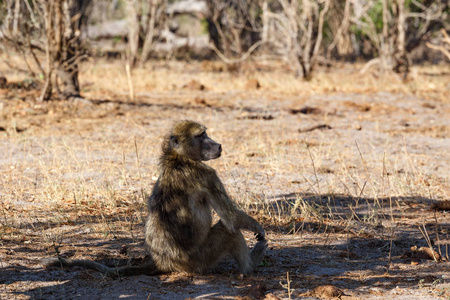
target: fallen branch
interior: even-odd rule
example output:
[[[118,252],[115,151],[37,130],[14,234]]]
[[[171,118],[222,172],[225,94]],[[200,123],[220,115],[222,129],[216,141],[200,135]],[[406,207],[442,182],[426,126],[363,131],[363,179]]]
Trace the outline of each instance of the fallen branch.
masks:
[[[450,48],[449,50],[450,44],[450,38],[445,30],[442,27],[441,32],[443,35],[443,41],[442,39],[443,45],[435,45],[428,42],[426,44],[427,47],[431,49],[440,51],[442,53],[450,60]]]
[[[221,60],[228,64],[231,64],[240,63],[246,60],[251,54],[254,51],[261,45],[263,44],[263,43],[262,39],[251,46],[246,53],[243,54],[240,58],[236,59],[230,59],[226,57],[223,53],[222,54],[218,48],[212,43],[209,44],[209,48],[210,48],[218,55]]]
[[[332,127],[326,124],[319,124],[321,125],[317,125],[306,129],[300,129],[297,131],[301,133],[313,131],[317,129],[332,129]]]

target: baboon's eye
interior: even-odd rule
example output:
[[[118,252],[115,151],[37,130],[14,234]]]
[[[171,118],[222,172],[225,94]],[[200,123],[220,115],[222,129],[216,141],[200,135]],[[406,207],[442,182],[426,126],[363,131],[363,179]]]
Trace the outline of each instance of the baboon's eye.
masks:
[[[179,141],[177,137],[175,136],[171,136],[170,139],[170,143],[173,148],[178,148],[179,146]]]
[[[202,133],[196,136],[196,137],[201,139],[205,139],[207,136],[206,132],[202,132]]]

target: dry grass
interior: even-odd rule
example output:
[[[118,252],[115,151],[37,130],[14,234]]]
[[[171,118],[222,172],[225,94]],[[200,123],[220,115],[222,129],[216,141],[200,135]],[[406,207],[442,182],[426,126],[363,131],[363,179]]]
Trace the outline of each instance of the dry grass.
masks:
[[[134,258],[143,256],[141,245],[146,199],[158,174],[157,163],[162,135],[174,120],[187,118],[199,120],[208,126],[210,135],[224,145],[224,157],[210,164],[217,170],[235,201],[266,225],[276,250],[291,246],[283,241],[292,234],[321,245],[332,245],[334,241],[364,238],[390,241],[385,263],[388,268],[399,252],[392,253],[392,243],[401,241],[406,234],[414,234],[428,246],[417,225],[425,224],[432,238],[448,239],[449,224],[443,213],[428,212],[430,201],[449,200],[449,152],[450,72],[447,66],[416,67],[406,83],[393,75],[379,76],[357,73],[358,66],[343,65],[333,70],[319,70],[311,82],[298,81],[284,67],[271,64],[248,64],[238,73],[214,73],[202,71],[200,63],[160,62],[147,65],[145,69],[133,71],[132,78],[137,98],[135,102],[127,101],[128,88],[124,66],[120,62],[83,63],[80,77],[83,95],[94,103],[55,101],[41,104],[34,102],[37,91],[0,90],[0,125],[4,130],[0,132],[0,235],[3,241],[0,256],[9,257],[8,266],[24,259],[17,252],[21,246],[36,252],[31,261],[62,251],[74,250],[76,256],[92,255],[92,249],[75,242],[81,238],[88,243],[108,241],[107,245],[97,247],[100,254],[109,258],[117,256],[113,240],[124,241],[131,244],[129,253],[118,258]],[[306,106],[320,108],[318,114],[290,114],[289,109]],[[11,81],[25,79],[22,75],[0,66],[0,72]],[[206,91],[193,91],[182,87],[194,79],[206,86]],[[246,90],[245,84],[249,78],[256,78],[262,86],[259,90]],[[330,124],[330,130],[298,131],[319,124]],[[7,249],[16,249],[12,259]],[[350,255],[351,251],[349,242],[345,254]],[[347,275],[356,278],[360,271]],[[448,250],[441,246],[441,254]],[[285,277],[285,269],[278,267]]]

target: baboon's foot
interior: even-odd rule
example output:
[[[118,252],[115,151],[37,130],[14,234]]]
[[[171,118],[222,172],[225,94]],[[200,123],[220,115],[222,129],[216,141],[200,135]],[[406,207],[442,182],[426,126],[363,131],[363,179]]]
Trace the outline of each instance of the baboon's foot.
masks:
[[[263,239],[263,240],[257,242],[253,248],[250,253],[251,263],[252,261],[253,270],[258,266],[264,257],[265,255],[266,250],[268,247],[268,245],[267,240]]]
[[[264,257],[267,246],[267,242],[264,238],[263,240],[257,242],[253,248],[249,253],[247,248],[246,251],[241,252],[239,256],[235,257],[239,265],[239,270],[242,274],[246,275],[250,275],[258,266],[261,261]],[[244,253],[245,252],[245,256]]]

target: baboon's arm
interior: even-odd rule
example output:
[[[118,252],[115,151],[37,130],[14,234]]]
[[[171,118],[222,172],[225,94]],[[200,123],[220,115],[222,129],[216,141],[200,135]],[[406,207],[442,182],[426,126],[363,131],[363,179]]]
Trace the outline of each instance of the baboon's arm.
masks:
[[[229,197],[223,185],[217,176],[217,179],[214,183],[214,187],[212,188],[210,193],[207,198],[209,199],[210,204],[219,216],[222,222],[229,231],[233,232],[240,229],[248,230],[253,232],[257,234],[259,239],[264,239],[265,235],[265,232],[262,226],[253,218],[249,216],[244,212],[238,208],[235,204]]]
[[[89,260],[65,259],[60,257],[54,257],[50,258],[41,259],[40,263],[46,267],[72,267],[76,266],[83,267],[89,269],[96,270],[102,273],[106,276],[114,278],[119,277],[125,276],[142,275],[152,275],[161,274],[162,272],[158,270],[156,266],[152,261],[142,265],[138,266],[109,267],[103,264],[99,263]]]

